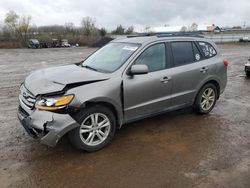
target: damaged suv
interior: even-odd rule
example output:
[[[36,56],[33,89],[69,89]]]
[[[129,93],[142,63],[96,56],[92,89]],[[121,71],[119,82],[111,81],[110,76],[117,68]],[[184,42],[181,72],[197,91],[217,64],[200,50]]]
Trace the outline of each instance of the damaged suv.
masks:
[[[207,114],[212,110],[217,100],[226,87],[227,79],[227,61],[223,60],[215,44],[206,39],[197,37],[143,36],[145,37],[131,37],[115,40],[95,52],[82,62],[76,64],[51,68],[35,71],[26,78],[20,89],[18,114],[21,124],[32,137],[37,138],[43,143],[50,146],[55,146],[61,137],[67,134],[71,142],[76,148],[86,151],[96,151],[110,143],[117,129],[127,123],[169,111],[192,106],[199,114]]]

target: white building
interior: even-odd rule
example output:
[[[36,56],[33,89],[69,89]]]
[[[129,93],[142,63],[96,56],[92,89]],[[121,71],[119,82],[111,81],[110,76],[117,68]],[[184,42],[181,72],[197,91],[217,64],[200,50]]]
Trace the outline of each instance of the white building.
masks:
[[[189,26],[170,26],[154,27],[145,27],[139,26],[141,27],[135,27],[134,31],[138,33],[142,33],[159,32],[180,32],[183,28],[184,27],[189,31],[191,30]],[[214,31],[214,29],[219,28],[212,24],[202,24],[197,26],[197,30],[195,31],[208,31],[206,32]]]

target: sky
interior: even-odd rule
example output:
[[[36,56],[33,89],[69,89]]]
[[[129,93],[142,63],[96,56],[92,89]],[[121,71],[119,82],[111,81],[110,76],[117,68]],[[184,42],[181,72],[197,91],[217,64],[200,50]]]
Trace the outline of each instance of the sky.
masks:
[[[15,11],[18,15],[31,15],[32,19],[32,23],[38,26],[49,25],[63,25],[68,22],[73,22],[75,26],[79,26],[82,18],[88,16],[92,17],[98,27],[104,27],[109,30],[114,29],[119,23],[126,27],[133,25],[137,27],[155,26],[174,25],[172,26],[187,25],[191,25],[194,21],[198,24],[213,24],[221,26],[231,26],[238,25],[243,26],[246,21],[246,25],[250,25],[250,0],[168,0],[0,0],[0,24],[3,24],[6,13],[11,10]]]

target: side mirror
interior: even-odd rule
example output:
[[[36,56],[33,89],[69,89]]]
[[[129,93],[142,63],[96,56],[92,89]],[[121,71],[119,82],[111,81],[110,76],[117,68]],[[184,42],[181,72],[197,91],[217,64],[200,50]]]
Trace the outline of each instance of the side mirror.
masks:
[[[148,67],[147,65],[142,65],[136,64],[138,65],[132,65],[129,73],[131,74],[129,75],[133,75],[146,74],[149,72]]]

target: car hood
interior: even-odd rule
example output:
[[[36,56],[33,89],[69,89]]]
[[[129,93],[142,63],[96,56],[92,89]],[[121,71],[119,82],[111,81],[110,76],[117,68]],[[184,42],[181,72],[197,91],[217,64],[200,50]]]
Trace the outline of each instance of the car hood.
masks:
[[[61,91],[68,86],[77,86],[95,82],[109,79],[109,75],[88,69],[75,65],[69,65],[65,66],[62,66],[43,69],[35,71],[28,76],[25,80],[24,84],[27,89],[34,95],[36,96],[40,94],[47,94]]]

